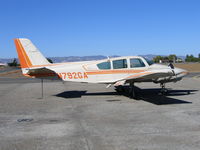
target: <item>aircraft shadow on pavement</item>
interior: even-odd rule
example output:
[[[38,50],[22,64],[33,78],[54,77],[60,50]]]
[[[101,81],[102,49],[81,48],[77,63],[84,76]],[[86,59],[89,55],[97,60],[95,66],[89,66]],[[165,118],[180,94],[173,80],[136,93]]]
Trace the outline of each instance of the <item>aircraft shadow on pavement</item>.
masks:
[[[137,94],[137,99],[140,100],[141,100],[152,103],[157,105],[161,105],[176,104],[188,104],[193,103],[188,101],[182,100],[175,98],[169,97],[171,96],[175,97],[180,96],[192,94],[195,94],[192,92],[198,91],[196,90],[168,90],[168,93],[164,95],[160,94],[160,90],[162,89],[141,89],[137,88],[136,90],[138,95]]]
[[[83,96],[98,96],[113,95],[118,95],[118,93],[114,92],[105,92],[91,93],[87,93],[87,91],[66,91],[61,93],[60,93],[56,95],[53,96],[55,96],[65,98],[79,98]]]
[[[135,88],[137,95],[137,100],[142,100],[153,104],[160,105],[177,104],[188,104],[192,103],[192,102],[181,100],[175,98],[167,97],[170,96],[176,96],[174,97],[181,96],[191,94],[195,94],[193,93],[199,90],[168,90],[168,93],[165,95],[161,95],[159,94],[161,89],[141,89],[137,87],[135,87]],[[82,91],[66,91],[53,96],[55,96],[65,98],[80,98],[83,96],[97,96],[114,95],[120,95],[116,92],[105,92],[89,93],[88,94],[86,90]],[[124,91],[127,91],[119,94],[127,97],[129,97],[127,90]]]
[[[83,94],[84,96],[87,91],[66,91],[61,93],[60,93],[54,96],[65,98],[78,98],[82,97]]]

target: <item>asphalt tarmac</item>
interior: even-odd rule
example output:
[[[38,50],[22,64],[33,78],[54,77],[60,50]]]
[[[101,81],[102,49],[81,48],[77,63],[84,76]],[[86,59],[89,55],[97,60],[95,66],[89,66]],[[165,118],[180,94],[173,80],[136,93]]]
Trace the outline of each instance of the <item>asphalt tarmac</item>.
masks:
[[[189,76],[180,82],[167,84],[167,88],[169,89],[169,93],[165,96],[159,94],[160,86],[152,83],[137,83],[138,100],[130,99],[126,93],[121,95],[117,94],[112,87],[106,89],[106,85],[98,84],[85,84],[68,82],[64,83],[56,81],[44,81],[44,99],[41,98],[41,85],[40,80],[21,78],[16,79],[3,77],[0,78],[0,150],[147,150],[184,150],[200,150],[200,77]]]

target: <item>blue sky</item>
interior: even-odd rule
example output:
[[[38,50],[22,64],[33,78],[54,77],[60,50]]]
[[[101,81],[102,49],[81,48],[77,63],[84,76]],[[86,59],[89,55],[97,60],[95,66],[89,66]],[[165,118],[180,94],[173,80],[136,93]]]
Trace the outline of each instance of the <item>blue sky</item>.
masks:
[[[48,57],[53,56],[76,56],[99,55],[120,55],[125,56],[129,55],[152,54],[160,54],[164,55],[173,54],[181,55],[192,54],[197,55],[200,51],[200,0],[2,0],[0,3],[0,58],[6,58],[17,57],[13,41],[14,38],[23,37],[31,39],[34,44],[39,48],[44,55]]]

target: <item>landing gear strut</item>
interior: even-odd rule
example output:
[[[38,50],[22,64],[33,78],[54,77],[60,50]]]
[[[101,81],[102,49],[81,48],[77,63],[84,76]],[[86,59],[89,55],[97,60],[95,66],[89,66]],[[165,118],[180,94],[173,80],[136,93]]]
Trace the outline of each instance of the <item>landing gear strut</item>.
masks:
[[[165,86],[165,83],[160,83],[161,89],[160,94],[163,95],[167,94],[168,92],[168,91]]]
[[[134,83],[133,82],[131,83],[130,84],[129,94],[130,98],[136,99],[138,97],[136,95]]]

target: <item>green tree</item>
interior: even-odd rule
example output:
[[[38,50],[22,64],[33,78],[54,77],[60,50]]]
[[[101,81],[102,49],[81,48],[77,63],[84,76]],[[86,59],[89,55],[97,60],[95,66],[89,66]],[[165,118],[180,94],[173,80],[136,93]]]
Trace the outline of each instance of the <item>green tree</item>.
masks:
[[[174,54],[172,54],[168,56],[169,61],[171,61],[175,62],[177,60],[177,56]]]
[[[192,55],[186,55],[186,57],[185,61],[188,62],[200,62],[200,58],[195,57]]]
[[[8,66],[14,67],[19,66],[19,65],[16,58],[15,57],[11,63],[8,63]]]
[[[53,63],[52,59],[48,58],[46,59],[51,63]]]
[[[162,61],[163,59],[163,57],[161,56],[157,56],[153,58],[153,60],[155,63],[159,63],[161,59]]]

